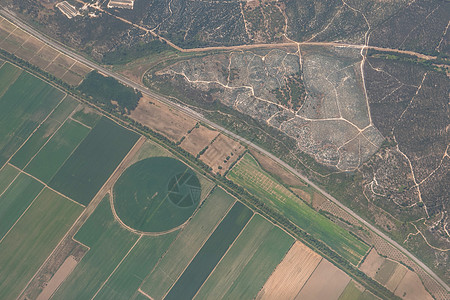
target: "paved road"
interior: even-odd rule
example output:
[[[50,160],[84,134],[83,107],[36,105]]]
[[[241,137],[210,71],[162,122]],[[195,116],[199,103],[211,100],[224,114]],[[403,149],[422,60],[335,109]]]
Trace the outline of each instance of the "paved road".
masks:
[[[255,149],[274,160],[296,175],[323,194],[340,207],[358,220],[374,232],[405,254],[412,260],[421,267],[433,278],[448,291],[450,291],[449,286],[429,268],[411,253],[395,241],[393,240],[377,228],[369,223],[354,212],[307,178],[302,174],[274,155],[242,137],[234,133],[207,119],[200,114],[187,107],[171,101],[159,95],[152,92],[144,86],[136,83],[81,56],[77,54],[58,43],[45,36],[24,23],[11,13],[1,8],[0,14],[12,21],[24,30],[69,56],[82,62],[89,66],[130,86],[141,92],[162,102],[184,113],[197,120],[205,123],[225,133]]]

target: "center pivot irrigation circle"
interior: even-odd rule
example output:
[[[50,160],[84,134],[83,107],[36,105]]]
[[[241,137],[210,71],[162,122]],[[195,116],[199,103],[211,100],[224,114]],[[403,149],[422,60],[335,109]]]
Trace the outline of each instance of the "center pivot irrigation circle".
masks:
[[[166,157],[153,157],[138,162],[129,167],[121,176],[116,183],[113,190],[113,202],[116,213],[123,223],[132,228],[144,232],[159,232],[166,231],[179,226],[191,217],[200,202],[201,190],[201,186],[198,178],[195,172],[179,160]]]

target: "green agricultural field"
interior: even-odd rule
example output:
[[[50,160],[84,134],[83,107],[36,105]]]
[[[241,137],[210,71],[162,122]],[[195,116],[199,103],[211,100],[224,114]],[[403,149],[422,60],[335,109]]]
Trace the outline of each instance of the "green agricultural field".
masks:
[[[81,261],[55,294],[52,299],[61,299],[65,300],[74,299],[90,299],[94,296],[127,253],[133,246],[138,239],[137,235],[123,228],[119,223],[114,220],[108,197],[107,195],[101,202],[94,212],[80,229],[74,238],[90,248]]]
[[[4,166],[0,171],[0,195],[4,192],[11,183],[16,177],[19,173],[19,171],[15,168],[10,165],[4,165]]]
[[[351,280],[346,287],[340,296],[338,300],[353,300],[360,299],[363,293],[360,289],[358,289],[353,281],[354,280]]]
[[[232,208],[226,216],[206,242],[174,285],[164,299],[167,300],[188,299],[192,299],[212,271],[253,215],[253,212],[240,202],[236,202]],[[231,298],[234,299],[243,299],[241,298]]]
[[[0,299],[15,299],[40,267],[69,229],[80,214],[83,208],[75,203],[67,199],[62,197],[49,189],[45,189],[22,217],[0,243]]]
[[[71,96],[67,96],[57,107],[49,116],[39,127],[28,140],[16,153],[11,160],[10,163],[22,169],[26,166],[26,165],[41,148],[51,137],[76,107],[78,104]]]
[[[236,200],[231,196],[220,188],[216,188],[205,200],[201,205],[201,207],[182,231],[158,264],[150,273],[141,288],[154,299],[162,299],[167,292],[190,262],[217,225],[226,214]]]
[[[260,167],[256,160],[251,155],[246,154],[243,158],[228,174],[228,178],[246,189],[257,197],[267,205],[277,210],[298,226],[316,238],[322,241],[339,254],[355,265],[357,264],[369,249],[369,246],[352,235],[348,232],[317,212],[297,197],[290,191],[278,182]]]
[[[2,96],[13,82],[17,79],[22,72],[22,69],[19,68],[9,63],[5,63],[0,69],[0,96]]]
[[[145,232],[160,232],[169,230],[183,224],[193,213],[197,207],[201,196],[201,188],[200,183],[195,172],[179,160],[166,157],[155,157],[142,160],[129,167],[120,177],[114,187],[114,206],[117,214],[123,222],[134,229]]]
[[[277,227],[273,227],[272,229],[264,239],[263,242],[231,286],[226,294],[225,293],[224,299],[253,299],[264,285],[267,280],[275,269],[277,265],[281,262],[288,251],[294,242],[294,239]]]
[[[48,183],[58,170],[64,163],[76,148],[89,133],[90,129],[79,123],[68,119],[49,141],[36,155],[25,169],[25,171],[45,182]]]
[[[248,224],[219,264],[201,288],[196,296],[196,299],[220,299],[224,297],[241,273],[259,250],[262,244],[267,240],[271,240],[271,236],[275,234],[279,236],[280,241],[277,241],[279,247],[278,251],[271,253],[260,263],[262,267],[258,272],[263,279],[267,279],[273,271],[272,264],[277,264],[280,262],[279,257],[283,257],[287,250],[293,243],[293,239],[259,215],[255,215]],[[253,285],[256,293],[248,298],[253,298],[262,287],[265,281],[259,280],[260,276],[255,273],[245,281],[249,288]],[[269,258],[274,258],[268,269],[264,268]],[[240,297],[237,299],[244,299]],[[289,241],[286,243],[282,242]]]
[[[64,97],[64,93],[32,75],[26,72],[22,72],[16,80],[8,88],[0,98],[0,166],[2,166],[30,135],[41,122],[42,122]],[[7,64],[0,69],[1,73],[3,68],[9,64]]]
[[[75,112],[72,117],[73,119],[78,121],[90,127],[94,127],[101,118],[102,117],[98,113],[93,110],[85,108],[84,108]]]
[[[49,185],[78,202],[84,205],[88,204],[136,142],[139,137],[136,133],[130,131],[118,125],[112,121],[106,118],[102,118],[59,170],[50,182]]]
[[[0,197],[0,240],[1,240],[36,197],[42,189],[43,185],[29,176],[22,173],[18,176],[4,193]]]
[[[148,274],[150,270],[152,270],[177,236],[179,231],[174,232],[159,236],[142,236],[142,237],[133,249],[96,296],[95,299],[103,299],[107,300],[114,299],[131,299],[135,293],[138,293],[138,288]]]

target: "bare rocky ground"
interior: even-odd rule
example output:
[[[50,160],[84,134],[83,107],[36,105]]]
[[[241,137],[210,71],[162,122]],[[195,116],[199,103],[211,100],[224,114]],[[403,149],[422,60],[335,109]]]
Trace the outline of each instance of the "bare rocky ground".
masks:
[[[385,139],[371,123],[367,99],[362,81],[360,64],[362,57],[359,50],[304,46],[300,49],[278,49],[262,51],[238,51],[181,61],[158,72],[157,75],[174,80],[183,80],[190,88],[209,93],[213,100],[219,100],[224,104],[255,119],[278,129],[296,140],[299,148],[303,151],[313,156],[320,162],[343,171],[354,170],[375,153]]]

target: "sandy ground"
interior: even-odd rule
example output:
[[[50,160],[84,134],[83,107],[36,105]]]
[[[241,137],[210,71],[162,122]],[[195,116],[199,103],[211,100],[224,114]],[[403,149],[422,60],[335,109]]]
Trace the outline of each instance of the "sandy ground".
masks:
[[[433,299],[429,293],[425,289],[422,283],[417,274],[409,270],[408,270],[400,283],[395,291],[395,295],[399,296],[406,300],[431,300]]]
[[[367,275],[372,278],[374,278],[377,272],[386,259],[382,257],[381,257],[373,247],[372,249],[359,268],[359,269]]]
[[[220,133],[216,131],[208,129],[208,128],[203,126],[199,126],[199,128],[194,128],[191,133],[189,133],[180,145],[183,149],[195,156],[202,150],[211,143],[211,141]]]
[[[77,262],[73,256],[69,256],[60,267],[52,278],[48,283],[41,293],[37,298],[37,300],[48,300],[53,294],[61,284],[70,274],[76,266],[78,262]]]
[[[315,300],[320,299],[337,300],[347,285],[350,281],[350,277],[327,260],[323,259],[310,278],[295,299],[300,300]]]
[[[255,299],[294,299],[321,261],[322,257],[300,242],[296,242],[291,248],[281,263],[277,267],[265,284]]]
[[[213,172],[223,175],[245,150],[245,148],[238,142],[222,134],[220,134],[215,140],[208,148],[205,153],[200,156],[200,159],[212,168]]]
[[[267,156],[263,155],[256,151],[251,151],[251,153],[256,159],[259,163],[263,169],[279,178],[284,184],[291,186],[305,186],[305,183],[293,174],[281,166],[276,162]]]
[[[137,108],[131,112],[131,118],[144,125],[160,133],[175,142],[180,141],[182,137],[186,135],[188,131],[194,127],[197,122],[181,112],[175,110],[160,102],[145,95],[140,101]]]

